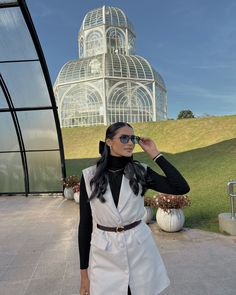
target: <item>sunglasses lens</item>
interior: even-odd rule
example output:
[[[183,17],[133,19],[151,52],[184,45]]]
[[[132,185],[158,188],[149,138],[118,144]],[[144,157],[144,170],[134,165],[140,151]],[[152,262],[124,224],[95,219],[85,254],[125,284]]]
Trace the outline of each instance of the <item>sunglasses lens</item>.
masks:
[[[131,139],[132,143],[134,144],[138,144],[138,143],[140,139],[140,137],[133,135],[132,134]]]
[[[126,144],[130,141],[128,140],[131,140],[133,144],[138,144],[138,143],[140,139],[140,138],[139,136],[131,135],[132,136],[127,135],[123,135],[120,137],[120,141],[122,144]]]
[[[123,144],[127,144],[130,138],[128,135],[122,135],[120,138],[120,142]]]

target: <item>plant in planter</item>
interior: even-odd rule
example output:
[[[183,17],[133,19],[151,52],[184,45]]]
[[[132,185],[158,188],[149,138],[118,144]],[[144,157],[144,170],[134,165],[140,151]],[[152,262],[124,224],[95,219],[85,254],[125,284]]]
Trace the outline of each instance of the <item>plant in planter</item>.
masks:
[[[158,226],[163,230],[169,232],[175,232],[181,230],[183,226],[185,221],[185,217],[182,209],[186,207],[190,206],[191,203],[189,197],[186,195],[177,195],[161,194],[153,197],[153,201],[158,209],[156,213],[156,218]]]
[[[74,187],[73,185],[73,189],[72,187],[74,194],[74,199],[76,203],[79,203],[80,199],[80,182],[78,182]]]
[[[66,199],[74,199],[74,194],[73,187],[77,185],[79,182],[79,178],[75,175],[71,175],[73,176],[69,176],[65,178],[63,183],[64,187],[64,195]]]
[[[154,214],[153,209],[153,198],[148,196],[144,196],[144,215],[142,219],[143,221],[147,223],[147,224],[151,222],[152,219]]]

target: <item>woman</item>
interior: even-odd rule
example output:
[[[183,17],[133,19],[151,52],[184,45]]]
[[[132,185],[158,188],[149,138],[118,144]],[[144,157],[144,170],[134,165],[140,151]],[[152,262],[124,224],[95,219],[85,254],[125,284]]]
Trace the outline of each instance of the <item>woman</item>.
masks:
[[[141,221],[144,214],[144,194],[148,188],[167,194],[186,194],[189,190],[189,186],[180,173],[165,159],[151,139],[135,136],[133,129],[128,123],[118,122],[108,127],[105,138],[105,142],[101,152],[101,157],[96,165],[83,170],[80,191],[80,211],[79,242],[81,277],[80,295],[110,295],[125,295],[129,294],[136,295],[157,295],[169,285],[169,281],[166,270],[149,228],[145,223]],[[165,176],[160,175],[145,165],[133,160],[133,150],[136,143],[149,155],[164,172]]]

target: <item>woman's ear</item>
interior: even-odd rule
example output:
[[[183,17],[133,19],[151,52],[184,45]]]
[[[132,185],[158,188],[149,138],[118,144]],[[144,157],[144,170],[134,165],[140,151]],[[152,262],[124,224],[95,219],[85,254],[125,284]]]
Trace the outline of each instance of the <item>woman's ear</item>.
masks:
[[[111,141],[112,143],[111,139],[107,138],[109,139],[106,139],[105,143],[110,147],[111,147]]]

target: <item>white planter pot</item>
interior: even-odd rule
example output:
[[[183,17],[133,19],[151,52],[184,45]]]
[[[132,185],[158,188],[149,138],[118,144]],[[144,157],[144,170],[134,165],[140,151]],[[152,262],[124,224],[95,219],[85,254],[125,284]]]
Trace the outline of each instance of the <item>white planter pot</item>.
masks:
[[[79,203],[80,201],[80,192],[75,192],[74,195],[74,199],[76,203]]]
[[[170,212],[168,213],[163,210],[164,209],[158,208],[156,215],[156,220],[159,227],[163,230],[167,232],[174,232],[178,231],[182,229],[185,221],[185,217],[182,209],[170,209]]]
[[[144,215],[142,219],[144,222],[148,224],[149,223],[150,223],[153,217],[153,209],[149,206],[145,206],[144,209]]]
[[[72,188],[70,187],[67,188],[67,186],[64,190],[64,196],[66,199],[73,200],[74,198],[74,193]]]

